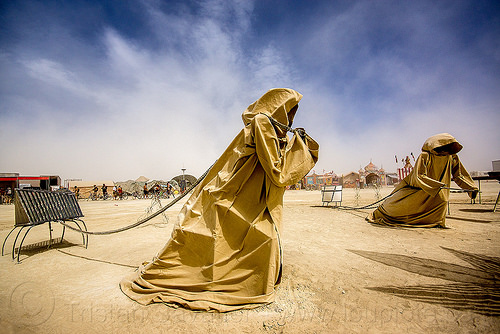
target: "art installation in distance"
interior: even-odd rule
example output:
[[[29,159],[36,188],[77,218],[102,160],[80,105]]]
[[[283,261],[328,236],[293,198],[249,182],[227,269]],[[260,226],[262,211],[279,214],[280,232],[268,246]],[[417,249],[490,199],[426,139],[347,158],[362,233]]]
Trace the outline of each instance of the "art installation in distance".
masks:
[[[371,214],[366,218],[369,222],[383,225],[409,227],[445,227],[445,218],[450,191],[450,185],[452,178],[457,185],[463,189],[471,190],[468,194],[472,199],[477,195],[478,189],[471,177],[461,162],[457,154],[463,147],[452,135],[442,132],[427,139],[422,148],[422,152],[419,156],[411,173],[400,182],[389,197]]]
[[[290,127],[302,95],[292,89],[272,89],[245,110],[242,116],[244,127],[212,167],[204,179],[195,189],[182,209],[170,239],[151,261],[144,264],[135,272],[121,281],[120,286],[123,292],[132,299],[143,305],[157,302],[199,310],[223,312],[257,307],[274,301],[275,286],[280,282],[282,267],[282,250],[280,235],[284,191],[287,185],[297,184],[312,168],[318,159],[319,145],[303,131],[295,131],[292,139],[288,139],[286,125]]]

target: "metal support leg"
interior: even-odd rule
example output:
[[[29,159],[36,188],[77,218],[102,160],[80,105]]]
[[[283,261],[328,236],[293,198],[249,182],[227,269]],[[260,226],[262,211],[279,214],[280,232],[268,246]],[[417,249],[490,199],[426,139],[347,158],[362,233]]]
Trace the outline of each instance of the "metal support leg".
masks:
[[[22,245],[27,235],[30,231],[35,225],[31,225],[33,226],[30,226],[24,235],[22,239],[20,244],[19,244],[17,256],[17,261],[19,264],[20,260],[20,256]]]
[[[4,256],[4,248],[7,240],[11,234],[18,226],[15,226],[8,234],[5,239],[2,246],[2,256]]]
[[[49,230],[49,240],[47,248],[50,248],[52,244],[52,229],[51,222],[48,222]]]
[[[86,245],[85,234],[81,231],[83,231],[80,225],[76,220],[72,220],[73,224],[74,222],[80,230],[82,235],[82,241],[83,245]]]
[[[478,180],[478,190],[479,204],[482,204],[481,193],[481,180]]]
[[[83,232],[83,231],[87,231],[87,229],[86,225],[83,220],[77,218],[75,219],[74,219],[66,221],[67,222],[71,221],[72,222],[80,229],[82,235],[83,245],[86,247],[84,248],[88,248],[88,235],[84,233]],[[83,229],[77,221],[81,222],[84,228],[85,229]],[[64,228],[64,225],[63,226]]]
[[[493,210],[493,212],[496,212],[496,210],[500,197],[500,190],[497,196],[495,204]]]
[[[61,244],[63,242],[65,231],[65,227],[66,226],[62,225],[62,229],[61,240]]]
[[[88,231],[87,227],[84,221],[78,218],[75,219],[79,221],[82,223],[82,224],[86,232]],[[88,234],[82,233],[83,234],[84,234],[86,239],[86,243],[84,243],[86,248],[88,248]]]
[[[78,218],[76,220],[80,221],[83,225],[84,228],[86,232],[88,231],[87,227],[84,221]],[[84,234],[86,239],[86,242],[85,247],[88,248],[88,234]]]
[[[16,259],[15,258],[15,253],[14,255],[15,249],[15,245],[16,247],[17,240],[21,232],[26,226],[21,226],[21,227],[18,233],[17,234],[13,244],[12,251],[12,260]],[[20,249],[19,250],[20,252]]]

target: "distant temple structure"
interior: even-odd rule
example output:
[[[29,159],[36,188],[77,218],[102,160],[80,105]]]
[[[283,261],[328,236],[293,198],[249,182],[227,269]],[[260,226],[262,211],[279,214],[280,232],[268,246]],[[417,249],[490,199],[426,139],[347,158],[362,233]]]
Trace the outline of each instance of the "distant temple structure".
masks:
[[[380,186],[384,185],[393,184],[393,177],[388,177],[384,169],[382,168],[379,169],[371,160],[364,168],[360,168],[357,173],[353,172],[343,176],[343,186],[346,188],[357,188],[355,187],[363,188],[367,186],[374,185]]]
[[[354,171],[340,177],[332,171],[321,174],[317,174],[314,170],[302,180],[302,184],[295,189],[304,188],[308,190],[316,190],[321,189],[322,186],[327,185],[342,185],[346,188],[357,188],[355,187],[363,188],[375,185],[382,186],[392,185],[399,182],[397,173],[388,173],[382,168],[378,168],[371,160],[369,164],[355,172]]]
[[[378,167],[373,164],[371,160],[368,165],[364,167],[364,170],[361,169],[359,170],[360,176],[365,181],[365,185],[387,185],[385,170],[382,168],[378,169]]]

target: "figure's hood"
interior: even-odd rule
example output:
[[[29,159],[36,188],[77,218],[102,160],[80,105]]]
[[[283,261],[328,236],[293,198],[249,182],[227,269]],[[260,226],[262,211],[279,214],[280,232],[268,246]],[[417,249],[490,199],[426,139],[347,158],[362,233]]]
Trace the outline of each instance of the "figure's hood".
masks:
[[[291,126],[296,109],[289,113],[299,102],[303,98],[301,94],[291,89],[283,88],[276,88],[268,91],[263,96],[253,103],[243,112],[242,117],[245,125],[248,125],[257,114],[262,113],[272,117],[279,122],[286,125]]]
[[[459,152],[463,147],[453,136],[447,133],[442,133],[433,136],[427,139],[422,147],[422,151],[426,151],[437,155],[441,155],[443,153],[438,150],[446,145],[446,152],[449,154],[455,154]]]

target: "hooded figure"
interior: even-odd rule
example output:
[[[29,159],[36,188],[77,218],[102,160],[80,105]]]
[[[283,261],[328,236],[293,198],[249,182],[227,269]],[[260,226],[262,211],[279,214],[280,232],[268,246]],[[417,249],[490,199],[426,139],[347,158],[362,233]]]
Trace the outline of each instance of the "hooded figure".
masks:
[[[213,166],[201,183],[197,186],[179,214],[179,221],[174,228],[170,240],[150,263],[145,263],[137,272],[123,280],[120,285],[123,292],[131,298],[144,305],[160,302],[175,306],[180,305],[190,309],[222,312],[252,308],[272,302],[274,298],[274,288],[280,281],[282,265],[282,252],[280,239],[284,186],[295,184],[305,176],[317,162],[319,145],[303,131],[296,131],[290,140],[283,128],[291,125],[302,95],[292,89],[272,89],[248,107],[242,116],[245,126]],[[277,121],[284,126],[272,125]]]
[[[445,227],[445,218],[447,205],[449,198],[449,189],[442,189],[442,187],[450,187],[452,175],[456,184],[463,189],[473,190],[467,194],[473,199],[477,194],[477,188],[469,174],[461,163],[457,154],[462,147],[451,134],[443,133],[428,138],[422,148],[422,152],[418,158],[411,173],[400,182],[389,197],[366,219],[370,222],[383,225],[409,227]]]

